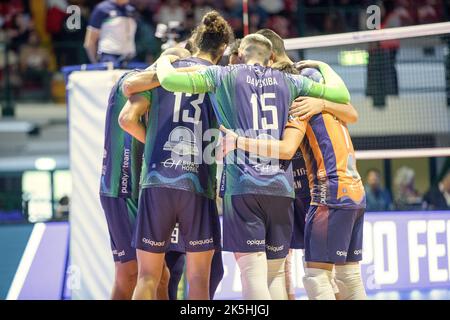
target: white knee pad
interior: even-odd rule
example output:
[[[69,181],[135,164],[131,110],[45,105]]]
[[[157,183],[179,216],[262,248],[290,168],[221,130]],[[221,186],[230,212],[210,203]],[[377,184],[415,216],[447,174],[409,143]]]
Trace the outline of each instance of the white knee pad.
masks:
[[[311,268],[305,268],[305,275],[303,278],[303,282],[305,290],[310,300],[335,300],[335,296],[333,288],[331,284],[332,272],[323,269]]]
[[[330,281],[334,292],[335,294],[335,295],[339,293],[339,285],[338,287],[337,282],[335,276],[335,269],[333,269],[331,279]]]
[[[266,254],[261,252],[257,253],[251,253],[240,257],[237,261],[241,273],[242,293],[244,300],[271,300],[271,296],[269,290],[267,282],[268,277],[267,262]]]
[[[282,259],[271,259],[267,261],[268,269],[268,275],[267,279],[270,295],[273,300],[288,300],[286,285],[285,263],[286,259]]]
[[[337,266],[335,268],[336,272],[335,277],[336,282],[339,289],[339,295],[341,299],[346,300],[363,300],[367,299],[366,294],[361,275],[361,270],[359,264],[347,264],[349,265]]]

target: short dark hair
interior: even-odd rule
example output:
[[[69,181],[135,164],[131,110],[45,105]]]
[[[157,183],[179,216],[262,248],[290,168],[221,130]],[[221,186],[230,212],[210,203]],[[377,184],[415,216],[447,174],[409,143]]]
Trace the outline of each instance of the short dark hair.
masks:
[[[283,39],[275,32],[273,30],[269,29],[265,28],[267,29],[261,29],[255,33],[260,34],[264,36],[270,40],[272,44],[272,50],[275,54],[277,56],[281,56],[286,55],[286,50],[285,48]]]
[[[241,43],[241,39],[236,39],[231,45],[229,51],[229,55],[238,55],[239,53],[239,48]]]

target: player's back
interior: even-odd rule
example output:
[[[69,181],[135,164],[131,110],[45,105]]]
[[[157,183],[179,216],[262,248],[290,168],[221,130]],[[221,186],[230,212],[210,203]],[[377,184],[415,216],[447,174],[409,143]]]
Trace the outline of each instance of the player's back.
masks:
[[[238,130],[239,134],[254,138],[266,138],[281,139],[288,116],[289,107],[294,97],[291,88],[293,83],[280,71],[258,65],[237,65],[223,68],[221,80],[215,91],[217,114],[220,122],[230,129]],[[221,187],[222,194],[265,194],[269,195],[293,197],[293,182],[292,169],[289,162],[272,159],[267,159],[254,156],[250,153],[238,152],[228,155],[225,162],[225,173]]]
[[[143,188],[155,186],[171,188],[195,192],[213,199],[215,195],[215,160],[213,152],[209,155],[207,147],[211,142],[205,134],[207,130],[217,126],[210,98],[207,94],[187,94],[179,92],[171,92],[159,87],[151,91],[151,103],[144,156],[144,163],[141,178],[141,184]],[[208,61],[198,58],[192,57],[185,59],[179,60],[174,63],[174,67],[188,67],[196,65],[212,65]]]
[[[305,158],[308,173],[310,181],[312,204],[325,205],[332,207],[351,208],[363,208],[365,205],[365,194],[361,178],[357,170],[354,148],[348,130],[347,125],[329,113],[323,112],[312,117],[309,121],[306,127],[306,136],[301,145],[301,148]]]
[[[144,145],[120,128],[118,121],[119,115],[128,98],[123,94],[122,87],[123,81],[141,70],[133,70],[123,74],[113,87],[110,93],[106,115],[105,125],[104,150],[101,180],[100,183],[100,194],[105,196],[116,197],[129,197],[137,199],[139,186],[139,176]]]

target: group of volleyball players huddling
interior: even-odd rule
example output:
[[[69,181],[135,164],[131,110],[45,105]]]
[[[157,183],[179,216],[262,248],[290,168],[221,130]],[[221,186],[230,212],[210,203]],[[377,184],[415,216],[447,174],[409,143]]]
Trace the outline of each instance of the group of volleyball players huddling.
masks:
[[[100,185],[100,197],[107,221],[115,265],[115,277],[111,299],[176,299],[180,279],[185,271],[189,299],[211,300],[223,276],[222,250],[232,252],[241,273],[243,299],[295,299],[295,286],[292,282],[292,249],[304,249],[304,288],[309,299],[366,299],[359,263],[362,258],[362,238],[365,202],[365,194],[356,166],[354,151],[346,124],[357,121],[357,113],[350,103],[350,95],[342,79],[326,63],[310,60],[293,63],[286,53],[283,40],[272,30],[264,29],[236,41],[230,26],[217,11],[206,13],[184,48],[178,47],[167,49],[153,65],[146,69],[126,72],[116,83],[110,94],[106,118],[103,166]],[[217,208],[217,192],[221,198],[223,221],[221,225]],[[216,178],[218,164],[224,166],[220,178]],[[228,57],[228,66],[223,65],[225,51]]]

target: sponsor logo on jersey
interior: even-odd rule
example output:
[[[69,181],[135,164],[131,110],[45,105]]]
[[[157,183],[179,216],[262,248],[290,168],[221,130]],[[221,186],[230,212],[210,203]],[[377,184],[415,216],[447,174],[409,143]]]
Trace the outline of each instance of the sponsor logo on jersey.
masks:
[[[354,250],[353,254],[354,252],[354,255],[361,255],[362,253],[362,249],[358,249],[360,250]]]
[[[128,170],[130,166],[130,150],[127,148],[124,149],[123,158],[122,168],[121,185],[121,193],[123,194],[127,194],[128,192],[128,182],[130,177],[128,173]]]
[[[169,158],[160,163],[164,168],[173,169],[178,170],[176,169],[181,169],[181,170],[194,173],[198,173],[199,171],[199,165],[195,163],[181,160],[174,160],[173,158]]]

